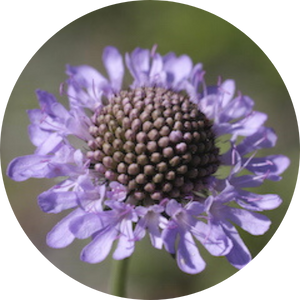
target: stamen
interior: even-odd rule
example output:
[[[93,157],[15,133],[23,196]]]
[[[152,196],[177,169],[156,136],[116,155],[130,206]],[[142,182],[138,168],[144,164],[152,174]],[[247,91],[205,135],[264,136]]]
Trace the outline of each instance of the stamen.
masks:
[[[150,52],[151,58],[155,58],[154,57],[156,53],[156,49],[157,51],[158,45],[156,44],[154,44],[151,50],[151,54]]]
[[[248,202],[254,202],[259,201],[263,199],[263,197],[258,197],[260,196],[256,197],[243,197],[243,199],[244,199]]]
[[[271,166],[275,165],[274,162],[270,161],[271,160],[267,160],[264,162],[252,164],[252,166],[256,167],[260,167],[269,166],[267,165]]]
[[[77,98],[69,94],[65,91],[65,87],[67,86],[66,82],[64,82],[60,84],[59,93],[60,91],[60,96],[66,96],[71,99],[75,100],[76,102],[81,103],[81,99],[79,97]],[[78,84],[78,88],[80,88],[81,90],[81,88]],[[71,80],[74,82],[75,84],[75,80]]]
[[[257,142],[252,145],[256,148],[259,144],[260,144],[266,140],[267,140],[267,135],[264,133],[263,137],[257,141],[255,141]]]

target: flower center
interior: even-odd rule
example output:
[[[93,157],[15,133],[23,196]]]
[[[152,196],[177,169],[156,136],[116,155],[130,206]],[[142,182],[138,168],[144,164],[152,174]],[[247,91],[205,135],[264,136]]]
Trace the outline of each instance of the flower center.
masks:
[[[214,135],[211,122],[207,118],[187,96],[168,90],[156,87],[147,87],[126,91],[122,91],[111,99],[109,103],[94,114],[91,119],[94,125],[90,126],[90,132],[94,139],[88,142],[90,150],[87,154],[95,171],[100,173],[111,181],[117,181],[126,186],[129,192],[138,200],[149,198],[156,200],[160,200],[166,197],[171,198],[177,198],[186,196],[194,189],[196,185],[205,186],[210,175],[216,171],[220,163],[219,158],[219,149],[215,146]]]

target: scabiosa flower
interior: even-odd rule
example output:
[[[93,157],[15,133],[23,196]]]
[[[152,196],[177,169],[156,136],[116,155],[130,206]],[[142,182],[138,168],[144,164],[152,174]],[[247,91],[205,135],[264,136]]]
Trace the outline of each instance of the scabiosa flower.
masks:
[[[97,263],[103,261],[111,251],[112,245],[116,242],[113,258],[120,261],[134,253],[135,244],[148,234],[153,247],[166,250],[174,256],[180,269],[191,274],[200,273],[206,266],[199,252],[195,240],[199,241],[212,256],[225,256],[234,267],[241,268],[251,260],[251,254],[236,230],[235,224],[254,236],[264,234],[271,224],[270,220],[259,212],[277,208],[281,203],[280,197],[274,194],[260,195],[251,192],[245,188],[257,187],[267,180],[277,181],[289,164],[289,159],[283,155],[255,156],[261,149],[274,147],[277,139],[272,129],[264,126],[268,115],[254,110],[254,101],[238,92],[236,96],[234,80],[219,81],[216,86],[206,86],[201,63],[194,65],[187,55],[177,57],[173,52],[163,56],[156,52],[156,46],[151,51],[138,48],[125,56],[125,63],[134,80],[129,87],[121,87],[125,70],[122,56],[115,47],[106,47],[103,53],[103,62],[108,74],[108,79],[90,66],[67,66],[68,79],[61,86],[60,92],[69,98],[69,109],[65,108],[51,93],[38,90],[37,96],[41,109],[29,110],[29,136],[36,149],[34,154],[16,158],[8,166],[7,175],[15,181],[22,181],[31,178],[45,178],[64,177],[63,181],[38,196],[38,204],[45,213],[58,213],[67,209],[73,209],[71,213],[61,220],[47,235],[47,244],[54,248],[66,247],[75,239],[92,239],[82,251],[81,259],[89,263]],[[70,135],[82,141],[82,147],[71,145]]]

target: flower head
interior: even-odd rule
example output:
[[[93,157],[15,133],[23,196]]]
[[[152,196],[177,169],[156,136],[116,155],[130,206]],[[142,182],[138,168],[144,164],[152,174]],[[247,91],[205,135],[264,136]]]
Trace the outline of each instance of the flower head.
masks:
[[[113,254],[114,259],[124,259],[134,252],[135,243],[144,238],[148,232],[153,247],[166,250],[176,257],[177,264],[182,271],[192,274],[200,272],[206,267],[194,240],[198,240],[213,256],[225,256],[234,267],[241,268],[250,261],[252,256],[233,225],[238,226],[253,235],[265,234],[272,222],[259,212],[279,207],[281,199],[275,194],[259,195],[244,189],[261,185],[266,180],[279,181],[290,160],[283,155],[255,156],[260,149],[274,147],[277,138],[273,130],[264,126],[268,115],[253,110],[254,104],[252,99],[239,93],[235,97],[235,84],[233,80],[220,81],[216,86],[207,87],[204,81],[204,72],[201,64],[194,65],[188,55],[176,56],[173,52],[163,56],[156,52],[156,46],[151,50],[137,48],[125,57],[126,66],[133,77],[130,87],[121,86],[125,70],[122,56],[115,47],[106,47],[103,53],[103,62],[108,74],[108,79],[90,66],[67,66],[68,79],[61,87],[61,93],[68,96],[70,108],[66,109],[53,95],[43,91],[37,91],[40,109],[29,110],[29,136],[36,149],[34,154],[16,158],[8,165],[7,175],[17,182],[32,178],[50,178],[64,176],[65,180],[39,195],[37,201],[44,212],[57,213],[70,208],[74,210],[58,223],[47,235],[47,245],[56,248],[66,247],[76,238],[81,239],[92,238],[91,242],[82,250],[81,260],[91,263],[99,263],[107,257],[115,240],[117,245]],[[69,136],[75,136],[86,145],[79,150],[70,143]],[[231,170],[221,177],[217,175],[225,165]]]

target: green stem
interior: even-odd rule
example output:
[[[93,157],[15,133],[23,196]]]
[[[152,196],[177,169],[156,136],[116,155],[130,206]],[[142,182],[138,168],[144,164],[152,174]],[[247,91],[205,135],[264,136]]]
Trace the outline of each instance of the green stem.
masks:
[[[129,258],[126,258],[122,260],[114,260],[113,263],[113,267],[111,279],[111,294],[116,296],[125,297],[126,297],[126,285],[127,273]]]

